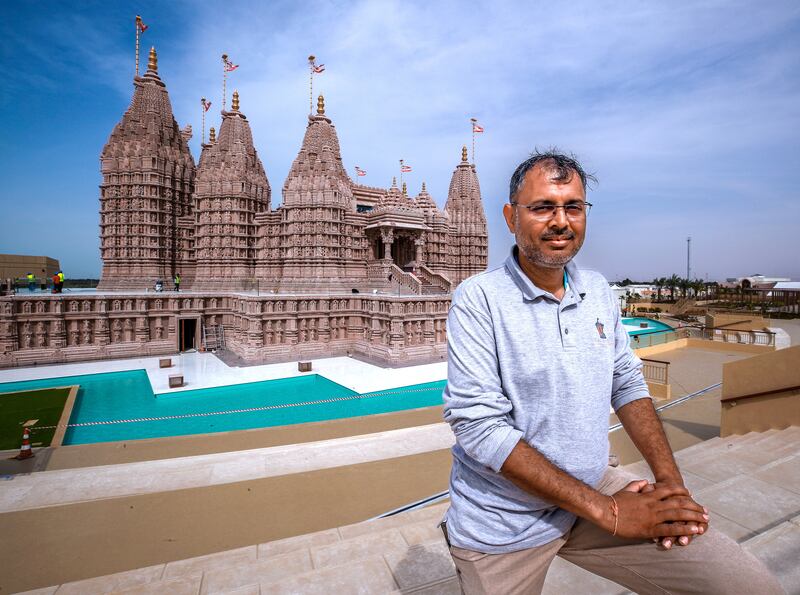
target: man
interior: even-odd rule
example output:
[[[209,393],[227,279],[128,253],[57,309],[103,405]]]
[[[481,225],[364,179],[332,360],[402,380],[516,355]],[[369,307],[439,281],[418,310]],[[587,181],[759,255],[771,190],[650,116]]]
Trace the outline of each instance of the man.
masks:
[[[181,281],[181,277],[179,272],[178,272],[174,274],[174,278],[175,292],[179,292],[180,283]]]
[[[65,279],[65,276],[61,270],[59,270],[57,274],[58,274],[59,280],[58,289],[58,293],[62,293]]]
[[[503,266],[467,279],[455,292],[448,320],[448,382],[445,392],[445,416],[456,436],[450,485],[451,503],[443,527],[464,593],[540,593],[549,566],[556,554],[639,593],[691,592],[710,593],[781,593],[780,586],[759,562],[726,536],[708,527],[708,512],[691,498],[676,465],[620,317],[619,305],[602,275],[578,269],[572,260],[583,244],[590,203],[586,202],[586,182],[593,179],[574,158],[552,152],[534,154],[519,166],[511,179],[510,198],[502,213],[517,243]],[[651,468],[656,483],[631,479],[609,465],[608,421],[610,405]]]
[[[34,274],[30,272],[26,275],[26,276],[29,292],[33,293],[35,290],[36,282],[36,278]]]

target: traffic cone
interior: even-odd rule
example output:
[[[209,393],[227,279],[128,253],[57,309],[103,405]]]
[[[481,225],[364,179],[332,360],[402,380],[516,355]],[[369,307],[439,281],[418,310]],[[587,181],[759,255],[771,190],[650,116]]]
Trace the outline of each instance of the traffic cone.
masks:
[[[18,460],[23,460],[34,456],[30,443],[30,430],[28,427],[24,427],[22,441],[21,449],[19,454],[14,458]]]

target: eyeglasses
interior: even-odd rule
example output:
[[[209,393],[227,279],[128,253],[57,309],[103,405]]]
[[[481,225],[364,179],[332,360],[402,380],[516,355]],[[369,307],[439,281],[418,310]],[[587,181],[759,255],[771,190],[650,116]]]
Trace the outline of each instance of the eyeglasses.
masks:
[[[535,219],[542,222],[548,221],[554,217],[558,209],[563,209],[566,217],[571,220],[581,220],[587,216],[593,204],[586,202],[575,202],[564,205],[560,205],[545,203],[541,203],[529,205],[522,205],[516,202],[512,202],[509,204],[528,210]]]

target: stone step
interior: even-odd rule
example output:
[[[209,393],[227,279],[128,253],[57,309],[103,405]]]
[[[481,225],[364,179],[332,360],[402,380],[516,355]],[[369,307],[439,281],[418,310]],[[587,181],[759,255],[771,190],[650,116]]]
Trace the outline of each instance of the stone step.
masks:
[[[460,592],[454,567],[438,525],[450,503],[445,501],[406,513],[218,553],[63,585],[57,593],[216,593],[309,593],[384,593],[455,594]],[[711,522],[759,556],[776,574],[791,593],[800,584],[796,562],[800,533],[800,452],[763,465],[737,458],[735,444],[751,453],[764,449],[778,450],[800,443],[800,433],[792,428],[780,432],[713,440],[689,448],[682,467],[694,496],[711,510]],[[625,589],[557,558],[548,573],[544,593],[587,592],[603,594],[626,593]],[[644,461],[623,468],[635,474],[651,477]]]
[[[744,542],[743,546],[764,563],[780,582],[788,594],[800,594],[800,532],[800,519],[781,523],[781,524]]]
[[[720,481],[741,473],[749,473],[764,465],[769,464],[786,456],[797,453],[800,448],[800,434],[793,426],[784,430],[771,430],[755,436],[747,435],[737,438],[728,437],[715,443],[707,449],[702,449],[702,443],[676,453],[676,459],[681,467],[713,481]]]

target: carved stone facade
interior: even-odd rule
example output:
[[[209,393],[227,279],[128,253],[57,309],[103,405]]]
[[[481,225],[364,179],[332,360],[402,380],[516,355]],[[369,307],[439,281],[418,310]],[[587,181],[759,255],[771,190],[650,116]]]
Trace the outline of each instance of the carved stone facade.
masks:
[[[316,114],[309,117],[303,142],[283,186],[283,203],[273,210],[270,184],[253,142],[249,121],[240,110],[238,93],[234,93],[231,111],[224,111],[218,136],[212,132],[196,167],[187,145],[192,129],[180,130],[172,114],[168,93],[158,74],[155,50],[151,50],[147,73],[134,79],[133,101],[101,153],[100,219],[102,272],[97,294],[0,297],[0,367],[173,353],[189,346],[202,348],[202,326],[223,326],[228,349],[246,361],[257,362],[352,354],[398,365],[443,359],[446,351],[445,325],[452,289],[465,278],[487,268],[487,233],[478,180],[465,148],[452,177],[446,208],[440,210],[424,185],[416,197],[409,197],[406,185],[380,188],[354,184],[343,165],[337,133],[320,96]],[[181,293],[147,293],[159,279],[170,289],[176,272],[182,276]]]
[[[487,267],[487,230],[475,167],[467,162],[466,148],[453,174],[445,210],[440,210],[424,186],[415,199],[408,196],[406,188],[374,188],[353,183],[344,166],[335,125],[325,113],[324,98],[319,97],[316,115],[310,116],[304,139],[283,186],[283,204],[272,210],[270,184],[253,142],[249,121],[240,110],[238,93],[234,93],[231,111],[223,111],[219,133],[204,144],[197,169],[187,146],[190,130],[180,131],[174,119],[166,87],[158,76],[155,50],[151,50],[147,74],[134,80],[134,99],[103,150],[100,223],[103,270],[99,290],[150,289],[159,278],[169,287],[176,272],[182,276],[182,289],[237,291],[264,288],[279,292],[346,290],[407,292],[417,294],[448,293],[463,279]]]
[[[186,233],[185,226],[191,222],[193,185],[195,176],[195,165],[187,144],[191,134],[190,128],[181,133],[174,118],[167,90],[157,73],[156,53],[152,50],[146,75],[134,78],[134,95],[130,106],[113,131],[101,154],[100,219],[101,257],[104,265],[98,289],[141,288],[144,280],[169,279],[175,270],[182,270],[187,278],[191,278],[191,234]]]
[[[201,294],[110,294],[67,297],[57,295],[0,297],[0,367],[20,366],[47,363],[63,363],[98,359],[151,356],[173,353],[180,349],[181,321],[196,321],[192,328],[198,336],[201,325],[224,325],[228,349],[246,361],[286,361],[325,355],[335,356],[358,355],[396,365],[442,360],[446,355],[445,326],[450,300],[446,295],[406,296],[351,295],[261,296],[212,292]]]

